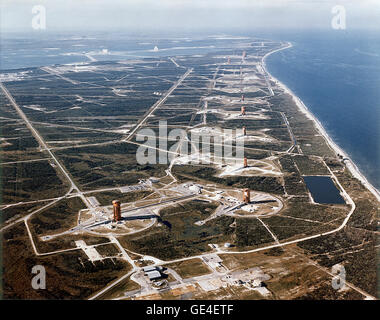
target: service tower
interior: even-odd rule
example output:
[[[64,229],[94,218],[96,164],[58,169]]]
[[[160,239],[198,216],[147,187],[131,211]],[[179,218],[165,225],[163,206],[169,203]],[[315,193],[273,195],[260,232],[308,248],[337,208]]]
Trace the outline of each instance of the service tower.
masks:
[[[121,211],[120,202],[119,200],[115,200],[112,202],[113,206],[113,220],[116,222],[121,221]]]

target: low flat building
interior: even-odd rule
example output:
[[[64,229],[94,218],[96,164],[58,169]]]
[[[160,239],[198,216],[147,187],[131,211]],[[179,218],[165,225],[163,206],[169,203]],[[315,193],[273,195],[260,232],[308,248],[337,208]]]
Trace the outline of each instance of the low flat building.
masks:
[[[265,296],[270,296],[271,294],[271,293],[267,288],[262,286],[263,287],[258,287],[254,289],[255,291],[259,292],[262,296],[267,297]]]
[[[156,280],[162,278],[162,274],[159,271],[155,270],[153,271],[146,272],[147,277],[148,275],[149,280]]]
[[[146,266],[142,268],[144,269],[142,270],[146,273],[147,272],[158,270],[156,271],[162,271],[163,269],[163,267],[161,266]]]
[[[143,267],[143,271],[146,273],[148,272],[157,270],[157,267],[155,266],[145,266],[147,267]]]

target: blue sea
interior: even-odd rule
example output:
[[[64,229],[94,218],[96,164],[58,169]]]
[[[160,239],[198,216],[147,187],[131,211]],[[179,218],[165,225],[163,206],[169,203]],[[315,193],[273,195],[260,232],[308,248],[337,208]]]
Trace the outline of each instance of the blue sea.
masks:
[[[292,42],[293,47],[270,55],[267,60],[267,68],[273,75],[289,87],[294,93],[300,97],[314,115],[318,118],[334,141],[348,154],[367,178],[376,188],[380,189],[380,53],[380,35],[366,31],[356,32],[327,30],[329,31],[271,32],[254,33],[248,36]],[[175,55],[202,54],[230,48],[233,44],[228,38],[208,37],[191,35],[183,36],[175,36],[168,39],[164,37],[154,37],[142,35],[126,36],[122,34],[111,34],[101,33],[88,35],[84,33],[80,35],[50,34],[41,35],[9,34],[1,36],[1,49],[0,70],[4,70],[47,65],[90,61],[84,54],[89,53],[98,60],[116,60],[143,57]],[[159,48],[159,52],[154,52],[155,45]]]
[[[286,34],[275,36],[292,42],[293,47],[270,55],[266,62],[268,70],[271,74],[290,88],[305,104],[309,109],[320,121],[330,136],[350,157],[354,161],[361,171],[376,188],[380,190],[380,35],[369,32],[330,31],[326,32],[309,32]]]

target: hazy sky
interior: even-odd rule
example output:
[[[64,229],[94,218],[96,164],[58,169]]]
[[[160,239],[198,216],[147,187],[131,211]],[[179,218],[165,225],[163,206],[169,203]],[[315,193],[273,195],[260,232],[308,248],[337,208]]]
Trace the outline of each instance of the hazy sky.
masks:
[[[343,5],[347,13],[347,29],[368,28],[380,30],[380,0],[1,0],[1,32],[17,30],[32,30],[32,9],[34,5],[43,5],[46,9],[46,27],[48,31],[99,30],[142,31],[146,30],[161,31],[218,31],[222,32],[246,30],[251,31],[260,28],[330,28],[332,16],[331,9],[336,5]]]

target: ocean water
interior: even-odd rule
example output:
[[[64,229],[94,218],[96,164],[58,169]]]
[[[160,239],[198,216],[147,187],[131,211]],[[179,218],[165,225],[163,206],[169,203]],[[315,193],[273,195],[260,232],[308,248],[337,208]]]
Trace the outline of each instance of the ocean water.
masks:
[[[330,136],[349,156],[356,164],[360,170],[376,188],[380,190],[380,35],[367,32],[329,31],[331,32],[322,32],[290,34],[282,34],[281,38],[292,42],[293,47],[270,55],[266,61],[268,71],[292,90],[305,104],[309,109],[320,121]]]

